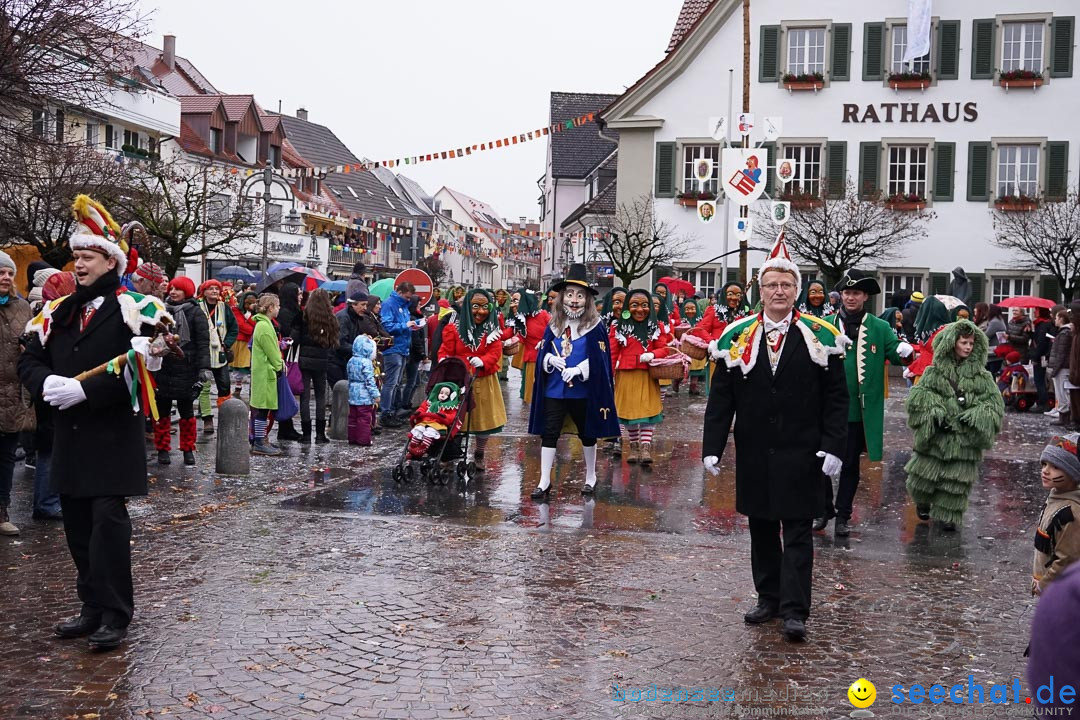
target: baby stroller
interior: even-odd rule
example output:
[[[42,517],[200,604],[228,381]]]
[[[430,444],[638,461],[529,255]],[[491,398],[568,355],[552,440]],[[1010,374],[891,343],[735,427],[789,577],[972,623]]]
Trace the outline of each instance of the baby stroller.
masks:
[[[458,358],[446,358],[439,362],[429,375],[425,390],[428,395],[438,386],[450,383],[460,389],[460,396],[457,408],[452,418],[448,418],[445,430],[439,432],[439,437],[429,445],[422,457],[415,457],[412,432],[407,441],[398,464],[392,469],[392,476],[395,482],[408,482],[419,476],[434,484],[447,485],[455,471],[459,480],[463,481],[476,470],[473,464],[464,462],[468,449],[468,433],[462,433],[469,412],[473,406],[471,390],[474,377],[468,365]],[[457,460],[455,470],[448,469],[445,464]],[[412,419],[414,429],[419,413],[415,413]],[[464,449],[462,445],[462,435],[464,435]]]

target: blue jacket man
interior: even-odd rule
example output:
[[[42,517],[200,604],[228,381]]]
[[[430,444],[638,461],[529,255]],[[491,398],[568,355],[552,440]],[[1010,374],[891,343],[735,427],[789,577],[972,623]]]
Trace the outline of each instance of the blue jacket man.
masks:
[[[410,283],[403,282],[395,287],[395,291],[382,305],[381,318],[384,329],[393,337],[393,346],[383,351],[382,359],[383,385],[381,398],[382,424],[388,427],[399,427],[403,422],[394,416],[397,409],[394,402],[397,387],[400,382],[410,349],[412,332],[424,326],[424,321],[414,321],[410,320],[409,305],[416,288]]]

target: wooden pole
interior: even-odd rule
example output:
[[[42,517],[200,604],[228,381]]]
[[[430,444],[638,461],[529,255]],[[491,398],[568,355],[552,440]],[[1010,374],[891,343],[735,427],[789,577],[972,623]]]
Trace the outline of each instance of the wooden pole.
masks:
[[[750,112],[750,0],[743,0],[743,93],[742,112],[746,113]],[[748,279],[748,260],[747,256],[748,246],[748,240],[744,238],[739,240],[739,280],[745,289]],[[749,218],[749,206],[741,206],[739,210],[740,218]],[[750,139],[748,135],[743,137],[743,148],[750,148]]]

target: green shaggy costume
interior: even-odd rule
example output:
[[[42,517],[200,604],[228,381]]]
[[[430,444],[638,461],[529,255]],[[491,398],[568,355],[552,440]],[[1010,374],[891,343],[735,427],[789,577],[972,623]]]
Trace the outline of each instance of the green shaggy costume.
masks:
[[[943,522],[961,523],[971,489],[978,476],[978,467],[984,451],[990,449],[1001,428],[1004,412],[1003,399],[990,373],[985,370],[988,348],[987,337],[968,320],[960,320],[944,327],[933,340],[934,361],[911,391],[907,403],[908,425],[914,432],[913,455],[906,467],[908,492],[917,504],[930,506],[930,517]],[[952,351],[962,334],[974,336],[974,350],[968,358],[960,361]]]

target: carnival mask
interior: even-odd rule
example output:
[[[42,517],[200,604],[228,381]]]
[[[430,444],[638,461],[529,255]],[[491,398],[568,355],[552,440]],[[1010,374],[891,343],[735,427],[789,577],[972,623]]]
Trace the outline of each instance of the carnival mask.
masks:
[[[809,304],[815,307],[819,307],[825,303],[825,294],[822,286],[816,285],[811,285],[807,292],[807,297]]]
[[[510,309],[512,313],[516,314],[519,308],[521,297],[520,293],[515,292],[511,295],[510,300]]]
[[[568,318],[575,320],[580,319],[583,315],[586,309],[587,298],[584,290],[580,288],[572,286],[567,286],[562,293],[562,302],[564,310]]]
[[[501,307],[506,303],[508,296],[507,292],[501,289],[496,292],[495,296],[496,304]]]
[[[490,314],[490,308],[488,299],[480,293],[471,300],[470,309],[474,324],[478,326],[483,325],[487,320]]]
[[[611,304],[613,315],[616,317],[620,316],[624,307],[626,296],[626,292],[618,292],[613,295]]]
[[[450,399],[451,393],[451,389],[447,387],[443,387],[439,389],[438,400],[441,402],[445,402]]]
[[[646,295],[636,294],[629,300],[629,313],[635,322],[644,322],[649,318],[650,310],[650,300]]]
[[[735,287],[730,287],[725,294],[725,298],[728,306],[733,309],[741,306],[743,294],[741,290]]]

